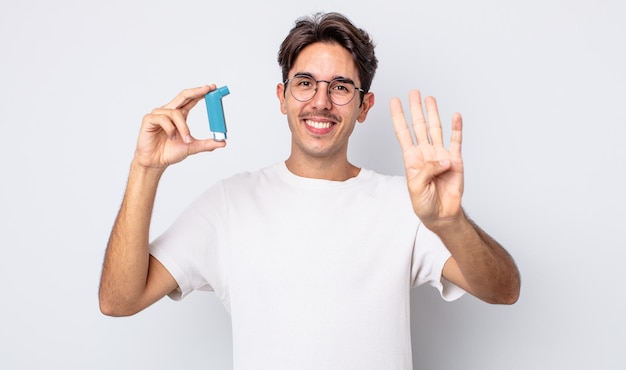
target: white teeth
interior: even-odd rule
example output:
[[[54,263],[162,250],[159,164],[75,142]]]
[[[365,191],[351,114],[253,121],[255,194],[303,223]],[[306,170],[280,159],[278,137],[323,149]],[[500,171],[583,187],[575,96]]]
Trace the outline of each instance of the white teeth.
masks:
[[[331,124],[330,122],[320,122],[309,120],[307,120],[305,121],[307,125],[317,129],[325,129],[330,128]]]

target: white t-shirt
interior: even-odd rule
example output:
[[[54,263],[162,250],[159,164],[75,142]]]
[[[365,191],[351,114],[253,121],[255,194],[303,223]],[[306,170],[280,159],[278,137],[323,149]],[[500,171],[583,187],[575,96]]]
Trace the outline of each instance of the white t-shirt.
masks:
[[[238,370],[290,369],[411,369],[410,316],[410,288],[426,283],[437,288],[445,300],[454,300],[464,292],[442,278],[442,269],[450,254],[437,236],[422,225],[412,210],[405,179],[398,176],[384,176],[363,168],[357,177],[341,182],[304,178],[292,174],[283,162],[255,172],[239,174],[215,184],[196,200],[167,231],[151,244],[151,252],[168,270],[179,284],[179,289],[170,295],[174,299],[180,299],[194,290],[213,290],[230,313],[232,319],[234,368]]]

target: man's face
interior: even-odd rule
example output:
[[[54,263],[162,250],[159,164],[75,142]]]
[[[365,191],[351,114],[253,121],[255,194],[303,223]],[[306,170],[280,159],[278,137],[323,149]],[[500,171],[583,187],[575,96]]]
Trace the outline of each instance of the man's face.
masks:
[[[311,100],[304,102],[299,101],[294,98],[289,90],[291,82],[286,85],[282,84],[277,85],[277,96],[280,101],[281,112],[287,115],[288,122],[292,135],[292,157],[305,160],[314,158],[345,160],[347,153],[348,139],[354,128],[356,121],[363,122],[374,101],[373,94],[367,93],[362,104],[358,90],[353,99],[348,104],[339,106],[332,102],[328,93],[328,83],[319,81],[317,92]],[[297,74],[311,75],[313,79],[329,81],[339,77],[354,81],[356,86],[361,87],[356,66],[349,52],[338,44],[317,42],[302,49],[287,77],[291,78]]]

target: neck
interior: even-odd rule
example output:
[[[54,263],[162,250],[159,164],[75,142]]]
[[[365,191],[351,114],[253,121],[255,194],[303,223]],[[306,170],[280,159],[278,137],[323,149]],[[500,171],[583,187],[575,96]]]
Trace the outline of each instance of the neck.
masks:
[[[286,165],[289,171],[298,176],[302,177],[328,180],[335,181],[344,181],[357,176],[361,169],[348,162],[347,159],[343,161],[330,160],[306,160],[308,161],[297,160],[292,154],[285,162]]]

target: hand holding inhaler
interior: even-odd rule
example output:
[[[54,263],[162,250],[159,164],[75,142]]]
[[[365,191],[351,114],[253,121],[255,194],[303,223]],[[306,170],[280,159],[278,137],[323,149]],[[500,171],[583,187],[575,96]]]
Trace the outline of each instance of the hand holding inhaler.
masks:
[[[189,156],[202,152],[209,152],[226,146],[226,140],[218,141],[211,139],[196,139],[192,137],[187,122],[187,116],[197,103],[205,97],[209,91],[216,89],[215,85],[206,85],[183,90],[167,104],[154,109],[143,117],[134,158],[134,163],[145,168],[164,170],[170,165],[180,162]]]
[[[214,141],[225,141],[227,137],[227,132],[223,109],[222,98],[230,93],[227,86],[224,86],[205,94],[205,100],[208,116],[210,129],[213,134]]]

